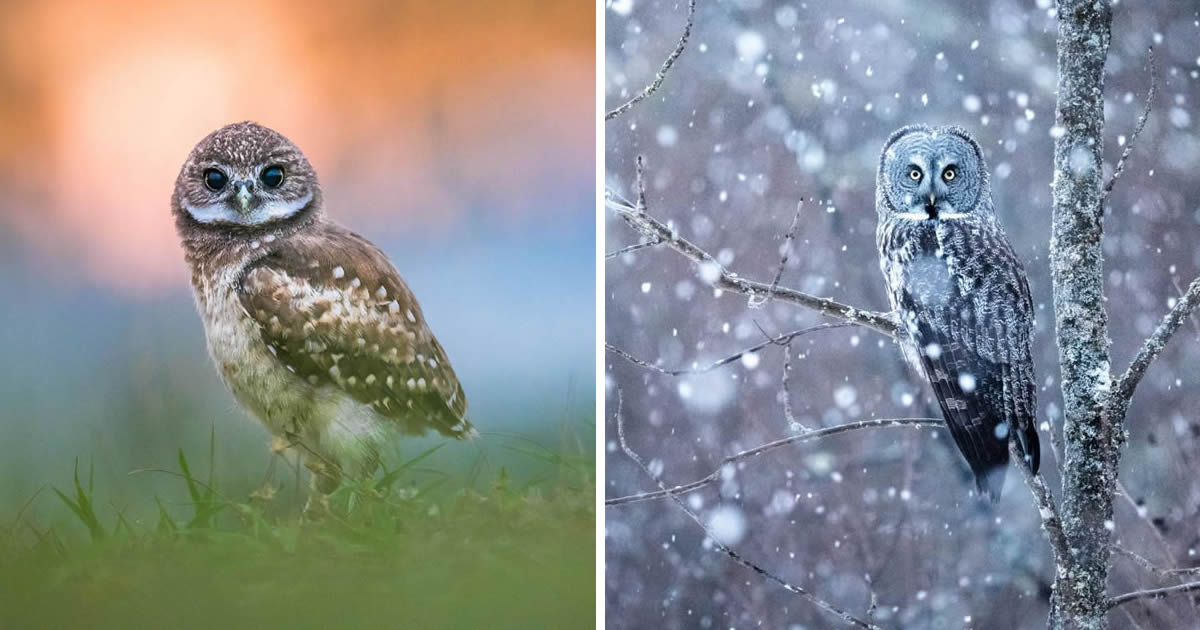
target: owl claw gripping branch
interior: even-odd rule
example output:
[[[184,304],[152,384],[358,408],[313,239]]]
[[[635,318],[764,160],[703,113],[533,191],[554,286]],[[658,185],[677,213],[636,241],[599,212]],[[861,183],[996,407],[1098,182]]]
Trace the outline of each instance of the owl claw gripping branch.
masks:
[[[209,351],[223,379],[241,405],[260,420],[273,435],[296,447],[313,473],[309,510],[319,513],[344,476],[365,477],[377,470],[379,446],[393,433],[421,434],[431,430],[462,440],[478,435],[466,418],[467,400],[442,346],[435,339],[412,292],[381,251],[370,242],[324,217],[322,192],[313,169],[299,149],[280,134],[252,122],[240,122],[215,131],[194,147],[178,176],[171,206],[190,268],[197,307],[205,326]]]

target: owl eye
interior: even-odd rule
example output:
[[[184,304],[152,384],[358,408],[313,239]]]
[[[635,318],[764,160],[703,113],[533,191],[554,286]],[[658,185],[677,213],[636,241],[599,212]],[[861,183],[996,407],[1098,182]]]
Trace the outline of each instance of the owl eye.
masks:
[[[922,172],[919,168],[913,167],[908,174],[910,178],[915,181],[919,181],[922,177]]]
[[[955,169],[952,167],[947,167],[944,171],[942,176],[944,180],[948,182],[954,180],[957,174]]]
[[[284,172],[282,166],[273,165],[265,168],[260,175],[262,182],[269,188],[275,188],[281,185],[284,177]]]
[[[209,168],[203,172],[204,180],[206,187],[213,191],[218,191],[225,187],[228,180],[227,176],[220,170],[213,168]]]

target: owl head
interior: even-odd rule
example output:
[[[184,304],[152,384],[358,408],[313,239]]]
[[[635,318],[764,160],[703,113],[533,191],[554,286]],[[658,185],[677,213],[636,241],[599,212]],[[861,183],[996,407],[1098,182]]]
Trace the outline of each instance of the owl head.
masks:
[[[321,193],[315,172],[301,151],[289,140],[277,132],[249,121],[227,125],[211,133],[195,146],[181,169],[176,182],[172,204],[180,228],[249,229],[270,227],[313,215],[320,210]]]
[[[883,146],[877,177],[877,208],[881,219],[892,217],[916,221],[959,219],[990,212],[990,191],[987,171],[980,145],[962,127],[914,125],[904,127],[894,132]]]

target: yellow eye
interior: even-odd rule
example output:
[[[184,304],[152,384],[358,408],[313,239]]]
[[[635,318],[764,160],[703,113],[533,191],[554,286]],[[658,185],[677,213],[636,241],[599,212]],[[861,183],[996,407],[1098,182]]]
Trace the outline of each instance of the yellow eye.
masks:
[[[914,167],[910,170],[909,175],[911,179],[915,181],[919,181],[922,177],[922,173],[920,169]]]
[[[943,178],[948,182],[954,180],[957,174],[956,171],[953,167],[949,167],[944,170],[943,174]]]

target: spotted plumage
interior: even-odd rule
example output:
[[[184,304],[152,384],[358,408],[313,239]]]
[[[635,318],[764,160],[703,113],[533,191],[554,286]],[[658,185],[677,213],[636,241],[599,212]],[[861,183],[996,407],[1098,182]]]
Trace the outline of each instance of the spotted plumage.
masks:
[[[1002,489],[1011,435],[1035,472],[1039,465],[1039,442],[1036,427],[1036,388],[1032,357],[1033,306],[1026,276],[995,216],[988,175],[980,146],[962,128],[918,126],[902,127],[884,145],[877,177],[878,248],[890,300],[903,328],[901,344],[908,359],[930,383],[954,440],[973,471],[980,494],[996,500]]]
[[[445,352],[434,336],[412,292],[381,251],[365,239],[324,217],[320,184],[303,154],[281,134],[250,122],[225,126],[198,143],[181,170],[171,204],[190,268],[197,306],[204,322],[210,354],[235,398],[287,446],[299,448],[313,472],[315,489],[324,496],[334,489],[345,475],[364,476],[377,469],[379,447],[394,433],[421,434],[431,430],[461,440],[477,434],[466,418],[467,400]]]

